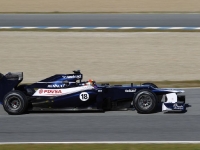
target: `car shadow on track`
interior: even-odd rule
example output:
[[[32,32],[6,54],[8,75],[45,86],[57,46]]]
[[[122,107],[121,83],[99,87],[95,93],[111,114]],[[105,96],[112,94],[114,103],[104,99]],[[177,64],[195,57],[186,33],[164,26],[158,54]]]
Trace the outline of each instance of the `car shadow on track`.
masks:
[[[58,113],[62,114],[61,113],[69,114],[72,113],[70,114],[83,113],[104,113],[107,111],[93,110],[94,111],[88,110],[82,110],[76,111],[70,110],[72,111],[68,110],[66,111],[29,111],[25,113],[28,114],[37,114],[41,113],[44,114],[51,113],[55,113],[60,114]],[[186,109],[184,111],[178,112],[180,111],[168,112],[163,112],[166,114],[185,113],[187,112],[187,108],[189,107],[193,107],[191,105],[187,104],[185,104]],[[159,103],[157,109],[152,113],[150,114],[154,114],[162,112],[162,103]],[[137,111],[133,108],[129,109],[125,110],[127,111]],[[124,110],[117,110],[120,111],[126,111]]]
[[[89,111],[29,111],[25,113],[28,114],[48,114],[49,112],[49,114],[53,113],[57,114],[61,114],[66,113],[64,114],[68,114],[72,113],[70,114],[83,113],[103,113],[106,111],[91,111],[87,110]]]

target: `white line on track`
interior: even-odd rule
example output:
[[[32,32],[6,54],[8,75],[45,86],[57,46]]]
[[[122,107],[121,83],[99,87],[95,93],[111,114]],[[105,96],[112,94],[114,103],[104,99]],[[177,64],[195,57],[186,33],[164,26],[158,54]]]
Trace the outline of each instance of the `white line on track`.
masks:
[[[90,27],[84,26],[86,27],[81,27],[65,26],[66,27],[58,26],[56,27],[42,26],[29,27],[25,26],[0,26],[0,29],[45,29],[46,30],[51,29],[69,29],[67,30],[80,29],[86,30],[90,29],[95,30],[97,29],[98,30],[100,29],[113,30],[113,29],[118,30],[135,29],[138,30],[136,29],[143,30],[149,29],[160,30],[200,30],[200,27],[122,27],[124,26],[120,27],[97,27],[99,26],[94,27]]]
[[[119,29],[133,29],[137,27],[135,27],[122,27]]]
[[[146,27],[143,29],[159,29],[161,27]]]
[[[12,29],[14,27],[0,27],[0,29]]]
[[[0,142],[0,145],[17,144],[200,144],[200,141],[97,141],[85,142],[82,141],[78,142]]]
[[[21,29],[36,29],[38,27],[24,27]]]
[[[45,29],[59,29],[61,27],[48,27]]]
[[[97,27],[94,29],[108,29],[110,27]]]
[[[170,27],[172,28],[168,28],[173,30],[180,29],[184,29],[186,27]]]
[[[87,27],[70,27],[72,28],[68,28],[71,29],[85,29]]]

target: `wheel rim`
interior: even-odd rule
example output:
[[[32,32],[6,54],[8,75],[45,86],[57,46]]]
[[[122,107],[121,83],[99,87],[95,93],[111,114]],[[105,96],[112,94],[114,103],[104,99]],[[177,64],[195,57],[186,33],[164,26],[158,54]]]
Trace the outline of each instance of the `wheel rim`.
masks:
[[[143,109],[144,110],[145,108],[145,110],[150,108],[152,105],[153,101],[151,96],[149,95],[141,95],[139,98],[139,107]]]
[[[15,96],[11,96],[13,97],[8,98],[7,102],[7,106],[10,110],[14,111],[18,110],[21,106],[21,102],[19,98],[20,97]]]

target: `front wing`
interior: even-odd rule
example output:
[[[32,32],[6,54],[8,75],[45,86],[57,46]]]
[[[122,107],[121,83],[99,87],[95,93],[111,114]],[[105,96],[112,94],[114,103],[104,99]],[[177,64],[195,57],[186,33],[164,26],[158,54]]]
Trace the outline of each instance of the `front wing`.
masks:
[[[165,101],[162,105],[162,111],[167,112],[174,112],[178,111],[180,112],[185,111],[185,96],[183,95],[179,96],[178,97],[176,93],[169,93],[171,94],[166,94]]]

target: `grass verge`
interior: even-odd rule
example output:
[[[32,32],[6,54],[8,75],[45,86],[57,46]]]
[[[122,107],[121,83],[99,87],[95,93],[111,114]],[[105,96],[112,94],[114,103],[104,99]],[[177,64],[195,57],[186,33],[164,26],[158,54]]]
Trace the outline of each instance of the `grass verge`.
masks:
[[[23,144],[19,145],[0,145],[0,149],[3,150],[12,150],[10,149],[19,150],[34,150],[38,149],[45,150],[157,150],[181,150],[200,150],[200,144]]]

